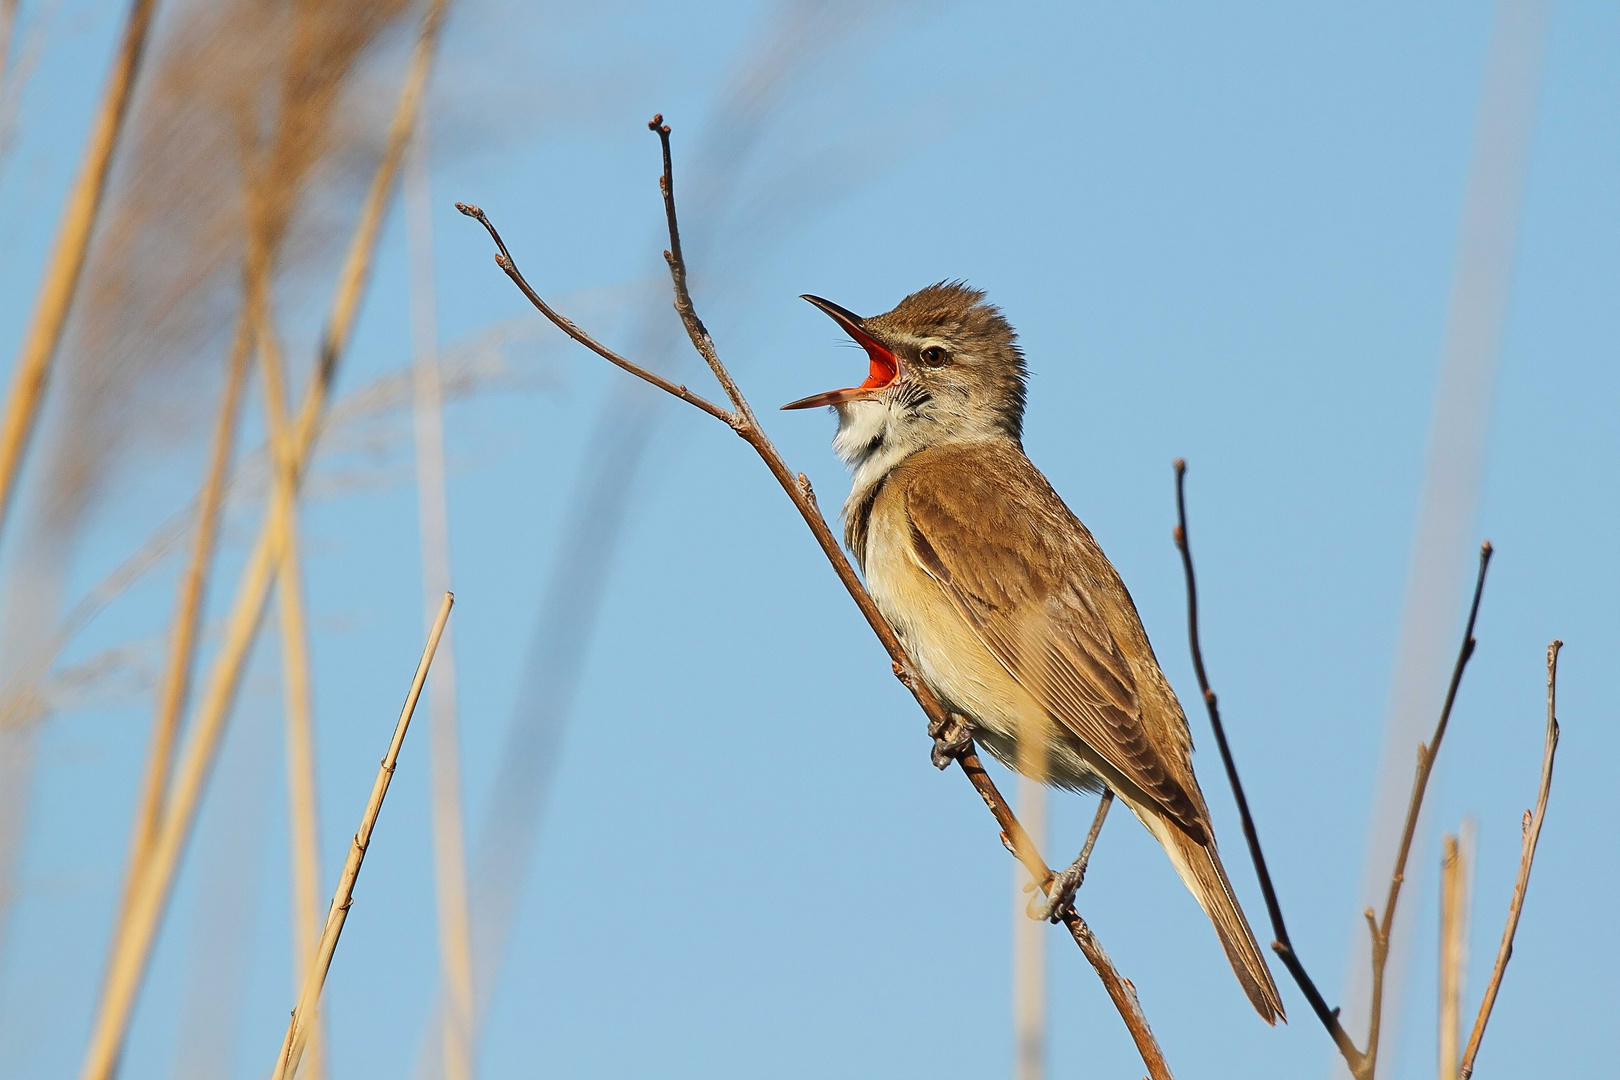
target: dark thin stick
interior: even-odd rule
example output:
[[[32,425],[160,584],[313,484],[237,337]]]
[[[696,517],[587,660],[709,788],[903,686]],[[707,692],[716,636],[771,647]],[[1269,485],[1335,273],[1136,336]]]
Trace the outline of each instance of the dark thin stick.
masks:
[[[1173,535],[1183,563],[1188,601],[1188,633],[1194,669],[1226,773],[1238,807],[1248,848],[1261,886],[1275,938],[1272,947],[1298,985],[1355,1076],[1371,1075],[1367,1060],[1339,1021],[1339,1009],[1328,1005],[1293,948],[1248,803],[1222,723],[1215,692],[1211,689],[1201,651],[1196,583],[1191,555],[1184,496],[1185,459],[1174,461],[1178,523]]]
[[[1479,568],[1464,635],[1435,732],[1429,744],[1419,746],[1418,763],[1401,842],[1381,923],[1370,908],[1364,913],[1371,931],[1373,975],[1367,1052],[1361,1053],[1339,1022],[1339,1009],[1328,1007],[1291,947],[1277,898],[1219,715],[1215,694],[1209,687],[1198,638],[1196,590],[1187,534],[1184,495],[1185,461],[1176,460],[1178,525],[1174,536],[1182,557],[1188,590],[1189,632],[1195,670],[1242,820],[1245,833],[1277,938],[1273,946],[1336,1044],[1356,1080],[1371,1080],[1375,1072],[1380,1035],[1384,977],[1395,910],[1427,785],[1441,740],[1445,734],[1462,676],[1476,644],[1473,634],[1492,548],[1488,541],[1481,546]]]
[[[1430,743],[1418,747],[1418,762],[1399,849],[1381,922],[1375,923],[1370,907],[1365,913],[1372,935],[1372,990],[1367,1056],[1372,1067],[1376,1066],[1381,1030],[1382,1000],[1390,940],[1396,908],[1427,785],[1440,744],[1444,736],[1464,671],[1477,645],[1473,634],[1492,548],[1488,540],[1481,547],[1478,573],[1463,638],[1450,680],[1441,714]]]
[[[1459,1071],[1459,1080],[1469,1080],[1485,1029],[1489,1020],[1510,958],[1549,797],[1555,756],[1560,731],[1556,716],[1556,682],[1558,653],[1564,643],[1555,639],[1548,648],[1547,724],[1538,797],[1533,813],[1527,810],[1524,820],[1520,863],[1507,920],[1491,977],[1481,1004]]]
[[[668,128],[657,115],[648,127],[660,136],[664,167],[661,180],[671,244],[666,254],[675,293],[675,306],[694,346],[708,364],[736,411],[726,410],[606,348],[548,305],[527,283],[493,225],[479,208],[458,202],[458,210],[482,223],[498,247],[497,263],[537,309],[564,333],[625,371],[723,421],[753,447],[801,515],[840,580],[890,656],[895,676],[908,688],[932,723],[943,729],[950,722],[945,709],[920,678],[894,632],[869,595],[820,512],[807,479],[791,472],[756,420],[749,405],[720,358],[691,301],[677,223]],[[1070,909],[1062,918],[1070,933],[1105,985],[1154,1080],[1170,1080],[1171,1073],[1138,1002],[1134,987],[1119,974],[1083,919]],[[1000,827],[1003,841],[1045,891],[1051,887],[1054,876],[984,768],[971,744],[955,758]]]

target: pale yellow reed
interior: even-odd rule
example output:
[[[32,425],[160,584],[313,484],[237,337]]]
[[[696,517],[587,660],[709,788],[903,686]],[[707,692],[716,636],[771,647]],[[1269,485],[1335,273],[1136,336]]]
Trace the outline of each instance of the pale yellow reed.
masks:
[[[272,1080],[289,1080],[296,1075],[309,1033],[308,1018],[314,1015],[353,897],[353,889],[362,866],[382,804],[389,788],[403,742],[453,603],[453,595],[447,592],[443,598],[388,748],[380,767],[331,904],[317,954],[311,960],[272,1075]]]
[[[178,865],[267,599],[274,568],[280,556],[272,523],[266,522],[243,574],[227,621],[226,640],[212,668],[207,691],[183,753],[150,860],[135,889],[128,920],[114,944],[80,1080],[111,1080],[127,1032],[129,1021]],[[390,126],[385,152],[375,173],[343,263],[316,366],[305,393],[292,440],[301,472],[307,463],[337,366],[351,335],[386,208],[424,91],[443,20],[445,0],[433,0],[423,22],[419,38]]]
[[[42,278],[34,313],[14,366],[11,389],[0,425],[0,536],[3,532],[27,444],[35,425],[54,356],[66,324],[100,210],[114,154],[138,77],[155,6],[155,0],[133,0],[121,43],[88,139],[80,169],[67,199],[57,237]]]
[[[474,1069],[474,985],[471,953],[464,823],[462,814],[453,633],[447,631],[441,647],[436,677],[429,693],[431,760],[430,780],[443,998],[442,1057],[445,1080],[472,1080]],[[450,589],[451,574],[445,456],[437,336],[427,118],[422,115],[408,155],[404,184],[411,281],[410,295],[414,378],[414,423],[425,620],[431,625],[437,598]]]

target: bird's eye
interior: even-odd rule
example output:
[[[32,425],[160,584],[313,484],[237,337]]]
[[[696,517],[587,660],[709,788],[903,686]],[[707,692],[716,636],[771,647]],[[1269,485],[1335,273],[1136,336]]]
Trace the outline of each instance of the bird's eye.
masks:
[[[947,360],[948,356],[945,349],[936,345],[925,347],[920,351],[919,356],[923,363],[932,367],[942,366]]]

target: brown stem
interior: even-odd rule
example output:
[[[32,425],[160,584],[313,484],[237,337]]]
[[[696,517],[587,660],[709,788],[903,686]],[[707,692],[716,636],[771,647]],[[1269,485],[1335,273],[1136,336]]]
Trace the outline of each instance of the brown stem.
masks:
[[[1464,671],[1476,645],[1473,634],[1492,548],[1488,540],[1481,547],[1478,573],[1463,638],[1452,673],[1440,717],[1430,743],[1419,746],[1417,767],[1399,847],[1381,920],[1373,926],[1372,985],[1367,1056],[1372,1068],[1376,1067],[1381,1029],[1383,989],[1394,918],[1408,860],[1428,783],[1440,744],[1444,736]]]
[[[1197,590],[1191,554],[1184,495],[1185,459],[1175,460],[1177,524],[1174,537],[1183,565],[1187,594],[1189,642],[1195,673],[1243,826],[1245,838],[1261,886],[1275,938],[1272,947],[1294,979],[1339,1050],[1352,1074],[1359,1078],[1371,1076],[1370,1059],[1358,1049],[1339,1021],[1339,1009],[1328,1005],[1293,948],[1248,803],[1222,723],[1215,694],[1209,683],[1201,651],[1198,618]]]
[[[568,336],[618,367],[717,418],[734,426],[736,419],[730,412],[689,391],[684,385],[674,383],[631,361],[603,345],[553,308],[535,292],[518,269],[500,235],[483,211],[478,206],[457,202],[456,207],[462,214],[473,218],[485,227],[498,248],[496,262],[541,313]]]
[[[1491,976],[1459,1070],[1460,1080],[1469,1080],[1485,1029],[1489,1021],[1512,950],[1548,801],[1559,732],[1556,716],[1556,681],[1558,653],[1564,643],[1555,639],[1548,648],[1547,722],[1539,790],[1534,811],[1525,813],[1520,862],[1507,920]]]
[[[894,632],[856,574],[818,508],[808,482],[790,470],[757,421],[743,395],[723,363],[691,302],[675,210],[669,132],[659,115],[648,126],[660,137],[664,165],[661,181],[671,245],[666,253],[675,293],[675,307],[696,349],[708,364],[736,411],[726,410],[606,348],[550,306],[528,284],[489,218],[478,207],[457,202],[458,210],[482,223],[498,247],[497,263],[540,312],[567,335],[620,368],[728,424],[755,450],[801,515],[844,586],[889,655],[895,675],[907,687],[930,720],[941,727],[949,721],[943,706],[919,677]],[[1072,910],[1064,913],[1064,924],[1105,985],[1154,1080],[1168,1080],[1172,1076],[1138,1002],[1134,987],[1118,972],[1082,918]],[[1000,826],[1003,841],[1045,891],[1055,877],[985,770],[971,745],[956,760]]]

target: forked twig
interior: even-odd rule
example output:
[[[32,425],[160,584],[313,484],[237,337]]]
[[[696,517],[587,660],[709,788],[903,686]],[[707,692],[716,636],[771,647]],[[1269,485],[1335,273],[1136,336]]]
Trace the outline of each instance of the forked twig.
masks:
[[[1556,682],[1558,653],[1564,643],[1555,639],[1547,649],[1547,724],[1538,797],[1533,813],[1527,811],[1524,819],[1520,862],[1508,916],[1490,980],[1483,998],[1459,1071],[1459,1080],[1470,1080],[1475,1060],[1510,958],[1549,797],[1554,761],[1559,735],[1559,727],[1556,717]]]
[[[1371,1080],[1375,1073],[1381,1023],[1382,995],[1390,934],[1406,866],[1433,763],[1446,730],[1462,676],[1476,644],[1473,634],[1492,548],[1488,541],[1482,545],[1478,572],[1461,647],[1452,672],[1442,711],[1430,743],[1419,747],[1418,762],[1400,846],[1382,919],[1378,921],[1370,907],[1365,914],[1372,933],[1372,960],[1373,972],[1368,1049],[1360,1052],[1339,1021],[1339,1008],[1328,1006],[1292,948],[1276,894],[1221,721],[1214,692],[1210,688],[1202,657],[1198,634],[1196,590],[1186,524],[1184,492],[1185,461],[1175,461],[1178,521],[1174,539],[1182,557],[1188,592],[1189,635],[1194,667],[1243,824],[1245,834],[1277,939],[1272,945],[1312,1006],[1357,1080]]]
[[[790,470],[757,421],[743,394],[722,362],[690,299],[676,213],[668,126],[656,115],[648,127],[660,137],[663,160],[661,182],[670,242],[666,255],[675,295],[673,304],[694,346],[710,368],[733,407],[724,408],[660,376],[607,348],[547,304],[527,282],[493,224],[479,207],[457,202],[458,209],[484,226],[497,248],[497,264],[540,312],[567,335],[616,366],[726,423],[756,451],[805,521],[839,579],[890,656],[893,670],[934,725],[945,729],[952,719],[918,675],[898,638],[869,595],[820,512],[807,477]],[[1129,981],[1120,976],[1086,923],[1071,906],[1062,913],[1063,922],[1109,992],[1154,1080],[1167,1080],[1172,1076]],[[955,759],[999,824],[1004,843],[1022,863],[1044,892],[1052,886],[1053,874],[987,773],[971,743]]]
[[[387,751],[382,761],[328,912],[318,949],[312,957],[272,1075],[272,1080],[284,1080],[295,1075],[312,1027],[309,1019],[314,1015],[353,897],[353,893],[383,801],[388,791],[402,745],[453,604],[453,595],[446,592],[425,646]]]
[[[1492,549],[1487,540],[1481,547],[1478,572],[1463,639],[1451,676],[1441,714],[1430,742],[1418,747],[1418,762],[1397,856],[1381,920],[1376,922],[1371,908],[1364,912],[1372,935],[1372,987],[1367,1056],[1369,1063],[1369,1076],[1376,1064],[1381,1032],[1382,1001],[1389,947],[1397,903],[1428,783],[1439,747],[1448,726],[1450,716],[1465,668],[1477,645],[1473,634]]]

